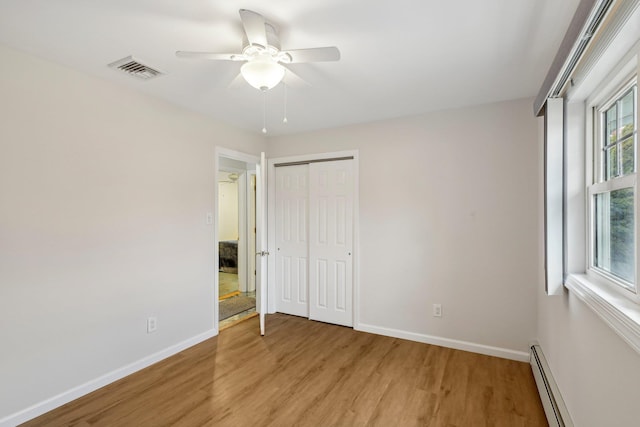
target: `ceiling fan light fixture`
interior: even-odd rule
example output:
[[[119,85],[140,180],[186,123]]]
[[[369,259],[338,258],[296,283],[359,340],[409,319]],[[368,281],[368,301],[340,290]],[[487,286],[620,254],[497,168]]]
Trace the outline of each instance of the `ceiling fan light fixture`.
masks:
[[[242,65],[241,70],[241,74],[248,83],[255,88],[263,91],[271,89],[281,82],[285,74],[285,68],[280,65],[276,62],[269,58],[256,58]]]

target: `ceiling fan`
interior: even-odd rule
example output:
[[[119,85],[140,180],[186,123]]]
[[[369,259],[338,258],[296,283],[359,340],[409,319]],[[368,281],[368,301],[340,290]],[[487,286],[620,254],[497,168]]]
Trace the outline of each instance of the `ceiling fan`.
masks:
[[[286,71],[292,72],[286,67],[287,64],[331,61],[338,61],[340,57],[340,52],[337,47],[325,47],[289,50],[281,50],[277,29],[274,25],[266,21],[262,15],[246,9],[240,9],[239,12],[245,34],[243,40],[241,53],[220,53],[177,51],[176,56],[186,58],[194,58],[214,60],[239,61],[245,62],[241,68],[241,74],[250,85],[262,91],[266,91],[274,87],[282,81]]]

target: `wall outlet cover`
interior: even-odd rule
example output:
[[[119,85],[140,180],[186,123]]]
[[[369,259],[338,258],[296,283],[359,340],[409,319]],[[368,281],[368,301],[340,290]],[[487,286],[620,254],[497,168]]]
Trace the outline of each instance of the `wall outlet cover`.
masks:
[[[441,304],[433,304],[433,316],[436,317],[442,317],[442,308]]]
[[[157,318],[155,317],[149,317],[147,320],[147,333],[152,333],[156,331],[157,329]]]

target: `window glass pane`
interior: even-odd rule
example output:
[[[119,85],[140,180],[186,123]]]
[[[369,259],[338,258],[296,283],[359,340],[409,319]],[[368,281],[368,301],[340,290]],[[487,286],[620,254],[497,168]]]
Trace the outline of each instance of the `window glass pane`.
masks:
[[[635,115],[634,108],[634,91],[630,90],[619,102],[620,106],[620,138],[632,134],[634,130]]]
[[[619,175],[618,160],[618,145],[615,145],[610,148],[606,150],[606,180],[610,179]]]
[[[595,195],[595,247],[594,260],[595,266],[608,272],[630,283],[634,283],[635,258],[634,243],[634,191],[632,187]]]
[[[605,121],[606,119],[605,128],[605,146],[616,142],[617,140],[616,136],[617,124],[617,104],[615,104],[607,110],[605,114]]]
[[[622,143],[622,156],[623,170],[623,174],[626,175],[633,173],[635,170],[634,164],[635,160],[635,148],[634,138],[629,138]]]

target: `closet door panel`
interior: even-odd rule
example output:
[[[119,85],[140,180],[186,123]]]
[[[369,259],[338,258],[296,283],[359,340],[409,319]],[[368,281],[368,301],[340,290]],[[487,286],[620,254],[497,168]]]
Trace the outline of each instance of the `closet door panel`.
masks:
[[[353,327],[353,246],[353,160],[348,160],[313,163],[309,165],[309,316],[313,320]]]
[[[275,256],[276,274],[276,311],[283,313],[308,317],[308,192],[308,165],[278,167],[275,172],[276,186],[276,252]]]

